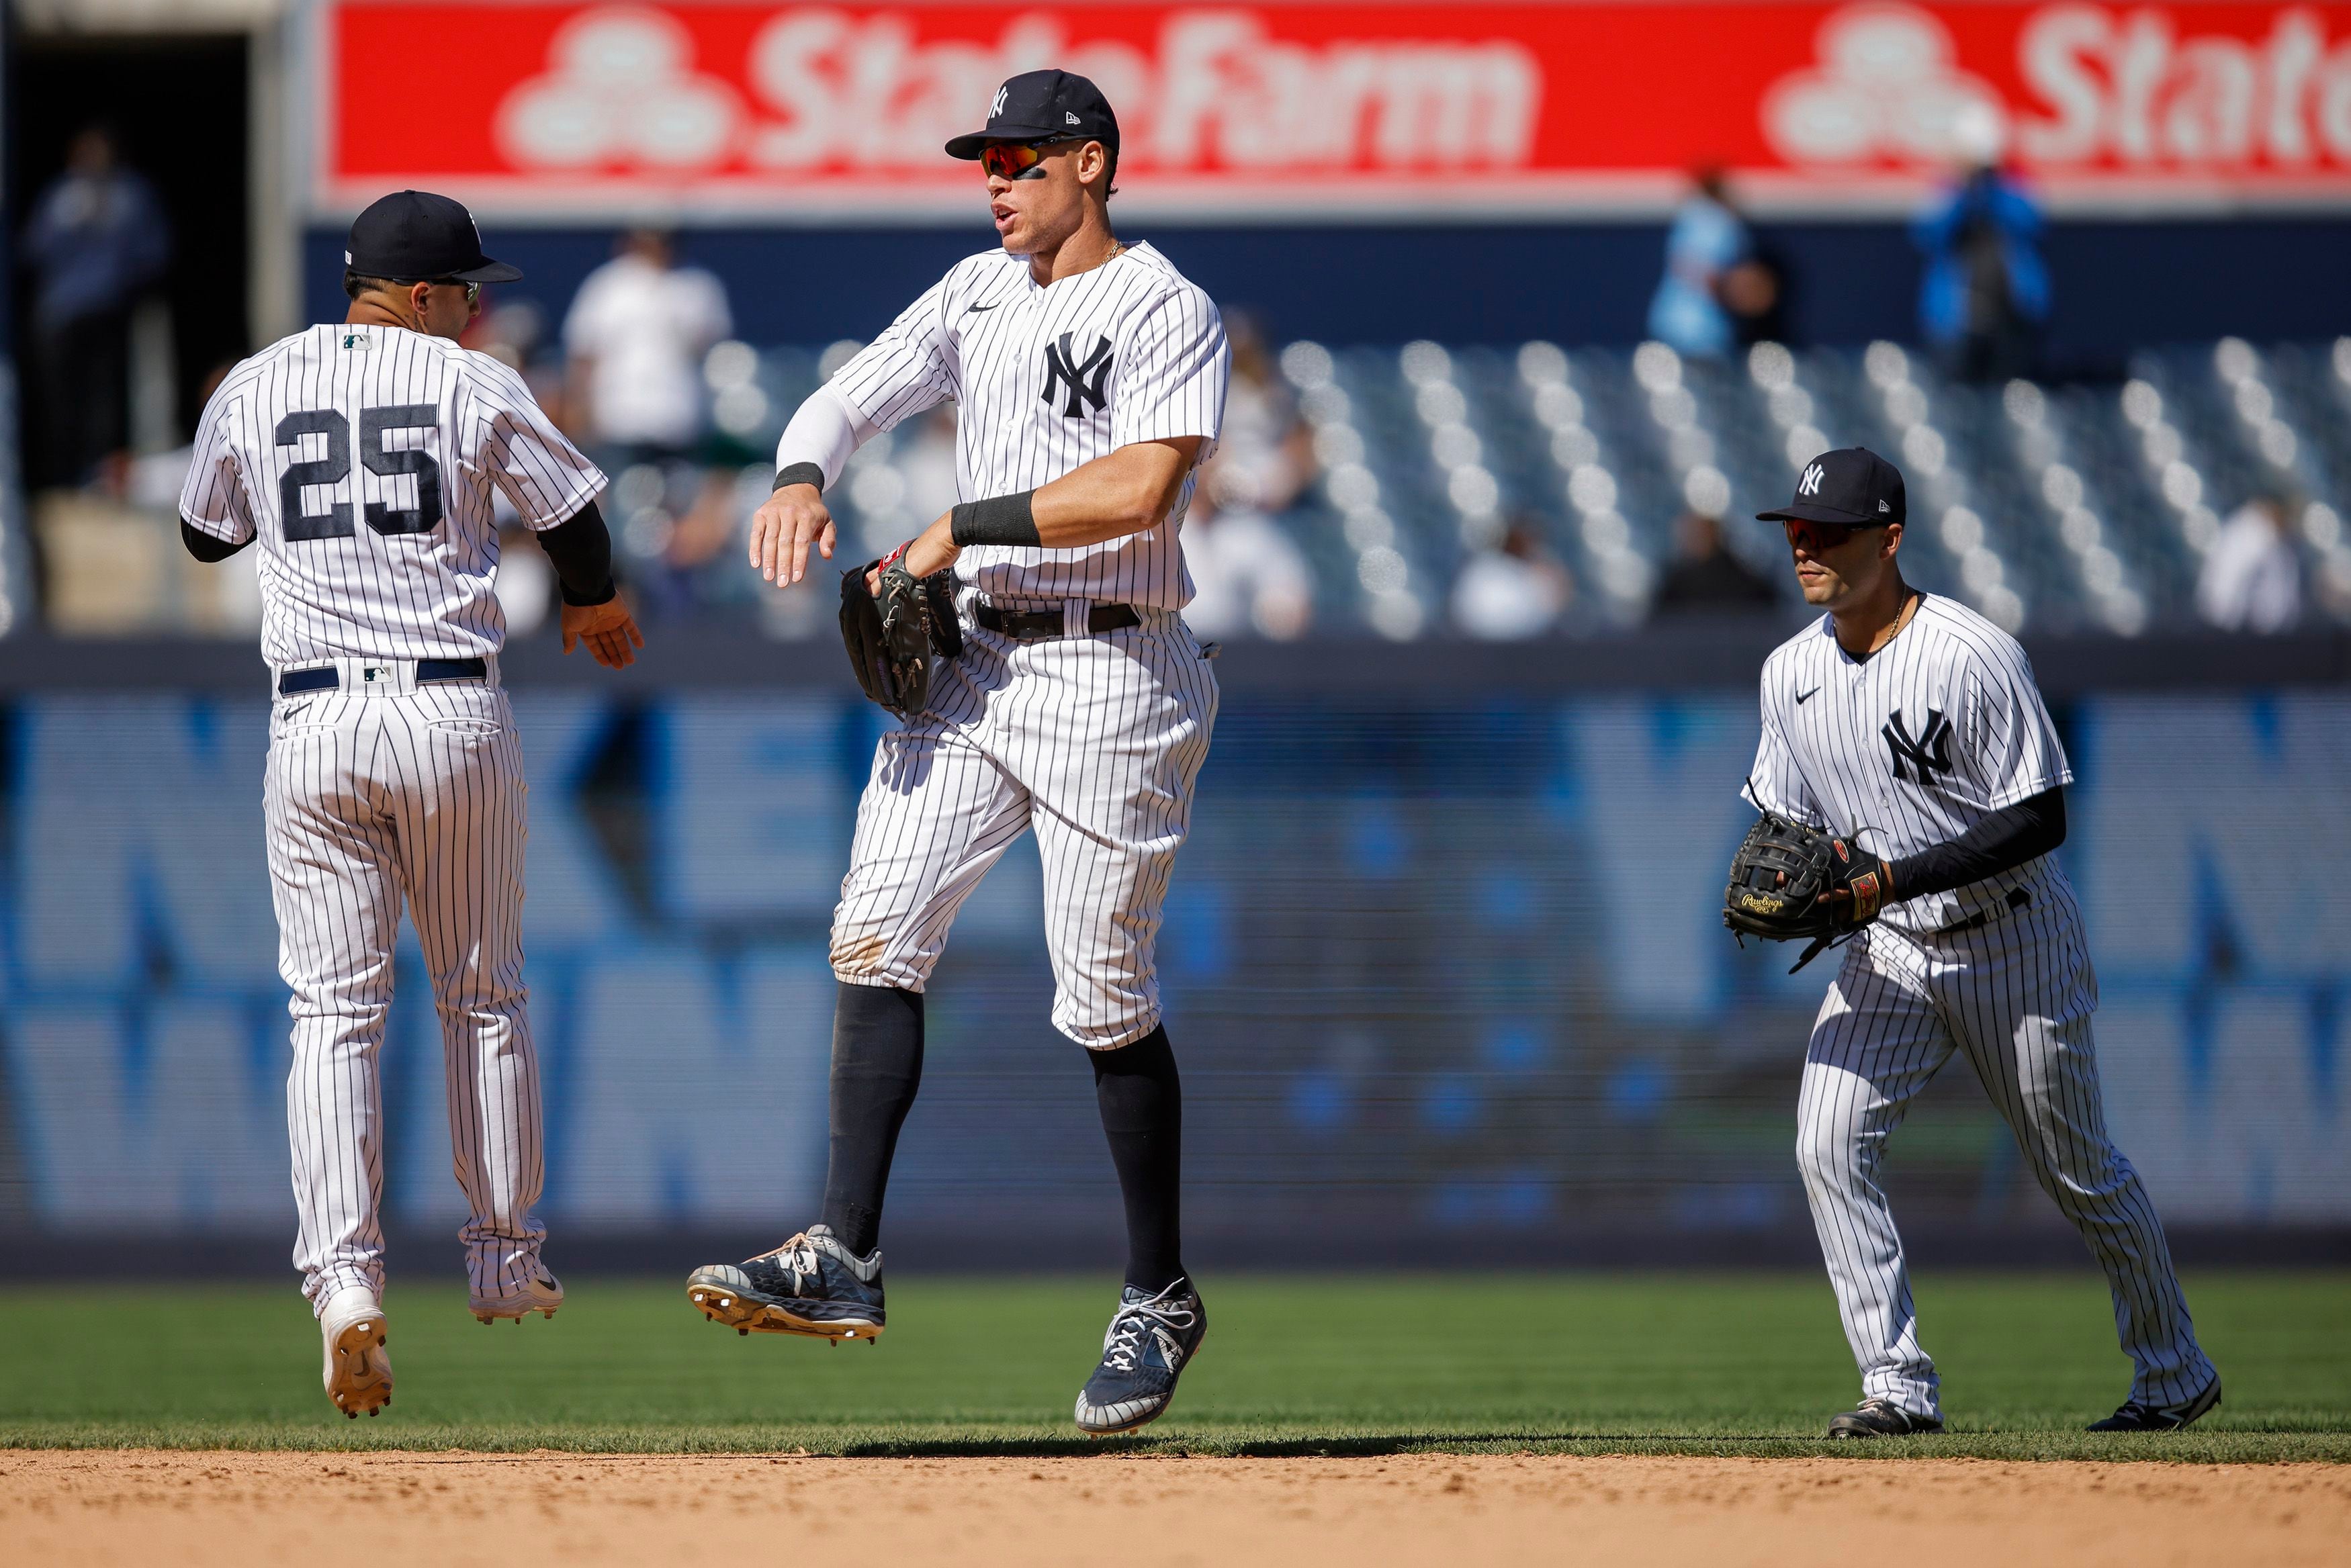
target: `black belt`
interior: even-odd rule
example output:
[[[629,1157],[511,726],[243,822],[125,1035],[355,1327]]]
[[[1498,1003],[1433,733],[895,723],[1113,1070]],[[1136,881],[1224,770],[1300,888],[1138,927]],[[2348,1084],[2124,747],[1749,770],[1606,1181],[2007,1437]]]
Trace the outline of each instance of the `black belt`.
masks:
[[[2032,900],[2029,891],[2022,887],[2011,889],[2006,897],[2004,906],[1987,909],[1966,919],[1937,930],[1936,935],[1951,935],[1980,928],[2005,912],[2029,908]]]
[[[1008,613],[984,603],[974,607],[973,617],[977,625],[993,632],[1023,641],[1063,636],[1067,626],[1063,612],[1059,609]],[[1095,605],[1087,616],[1087,630],[1095,634],[1140,626],[1143,618],[1134,607],[1125,604]]]
[[[479,658],[451,659],[420,659],[415,661],[415,678],[418,683],[465,680],[486,680],[489,671],[486,659]],[[340,689],[339,669],[331,667],[289,670],[281,675],[277,690],[281,696]]]

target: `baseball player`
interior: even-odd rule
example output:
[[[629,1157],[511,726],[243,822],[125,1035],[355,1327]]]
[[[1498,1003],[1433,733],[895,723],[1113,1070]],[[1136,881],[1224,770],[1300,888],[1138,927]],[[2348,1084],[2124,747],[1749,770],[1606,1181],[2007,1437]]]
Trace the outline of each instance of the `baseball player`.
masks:
[[[411,190],[379,200],[351,224],[346,258],[347,319],[289,336],[234,369],[204,410],[180,505],[186,547],[201,560],[220,560],[258,539],[266,658],[275,694],[265,792],[268,857],[293,1022],[288,1117],[298,1230],[294,1259],[322,1330],[326,1393],[350,1417],[390,1404],[380,1199],[382,1147],[378,1061],[403,899],[415,927],[442,1023],[455,1171],[471,1210],[462,1231],[473,1314],[483,1322],[556,1312],[564,1292],[538,1259],[545,1231],[531,1210],[542,1187],[541,1110],[519,936],[526,809],[518,739],[497,672],[505,623],[492,587],[499,556],[492,493],[503,493],[546,546],[561,583],[563,642],[618,669],[643,642],[611,581],[610,538],[595,503],[605,478],[551,425],[515,371],[455,342],[477,311],[481,284],[521,276],[485,255],[472,216],[455,200]]]
[[[996,94],[985,130],[947,142],[950,156],[980,161],[1001,247],[962,261],[800,408],[780,440],[776,490],[753,524],[752,563],[780,587],[833,552],[836,531],[820,495],[861,441],[946,399],[958,404],[959,504],[863,578],[846,581],[844,626],[862,590],[926,578],[953,595],[940,630],[961,657],[935,661],[926,697],[879,742],[831,938],[838,993],[831,1090],[831,1157],[820,1222],[745,1264],[699,1268],[687,1282],[696,1309],[741,1329],[872,1340],[885,1324],[878,1228],[893,1145],[920,1082],[925,988],[959,906],[1012,840],[1033,827],[1041,853],[1056,1027],[1091,1053],[1100,1106],[1124,1199],[1130,1251],[1122,1296],[1075,1417],[1089,1434],[1128,1430],[1159,1416],[1205,1333],[1205,1314],[1178,1249],[1179,1079],[1159,1009],[1154,951],[1173,858],[1184,838],[1218,701],[1208,657],[1177,614],[1191,593],[1177,537],[1197,465],[1214,449],[1230,360],[1217,308],[1153,248],[1117,240],[1107,213],[1120,143],[1112,107],[1085,78],[1044,69],[1010,78]]]
[[[2139,1177],[2106,1134],[2090,1021],[2098,999],[2077,901],[2053,853],[2064,838],[2064,788],[2073,776],[2023,652],[2012,638],[1954,601],[1909,587],[1898,566],[1907,503],[1899,472],[1867,450],[1825,452],[1804,469],[1791,504],[1761,518],[1783,524],[1803,597],[1830,613],[1771,654],[1761,677],[1761,738],[1747,795],[1759,809],[1831,834],[1852,864],[1837,929],[1853,932],[1813,1030],[1802,1081],[1797,1158],[1865,1397],[1828,1426],[1833,1438],[1940,1431],[1938,1374],[1919,1341],[1902,1249],[1878,1175],[1886,1145],[1911,1102],[1959,1049],[2010,1126],[2032,1175],[2082,1234],[2110,1282],[2119,1341],[2137,1368],[2128,1400],[2092,1431],[2182,1428],[2220,1403],[2220,1377],[2198,1344],[2158,1220]]]

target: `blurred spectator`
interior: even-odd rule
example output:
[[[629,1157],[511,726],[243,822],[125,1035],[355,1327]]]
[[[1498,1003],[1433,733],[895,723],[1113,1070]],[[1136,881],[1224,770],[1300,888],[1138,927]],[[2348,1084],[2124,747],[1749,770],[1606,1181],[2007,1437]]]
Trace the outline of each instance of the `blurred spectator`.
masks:
[[[502,516],[499,532],[500,554],[493,589],[504,615],[509,639],[525,638],[549,621],[556,601],[557,581],[551,564],[534,535],[520,522],[518,516]]]
[[[1182,542],[1186,562],[1195,586],[1195,597],[1182,613],[1188,626],[1202,638],[1225,638],[1255,635],[1280,640],[1293,639],[1307,631],[1312,615],[1313,575],[1301,551],[1279,524],[1260,511],[1246,508],[1227,511],[1208,502],[1196,502],[1182,525]]]
[[[1260,327],[1245,313],[1234,312],[1225,318],[1233,363],[1218,449],[1202,472],[1202,489],[1217,507],[1278,514],[1288,509],[1317,473],[1310,433],[1301,419],[1291,389],[1279,369]]]
[[[1961,380],[1996,382],[2030,373],[2052,300],[2049,275],[2038,248],[2043,216],[2028,193],[1999,167],[2005,150],[2005,129],[1995,114],[1976,105],[1958,115],[1952,135],[1960,167],[1958,184],[1939,196],[1914,223],[1913,238],[1928,258],[1919,301],[1922,334],[1949,376]]]
[[[1719,520],[1696,511],[1685,514],[1676,524],[1677,556],[1665,575],[1652,605],[1652,615],[1765,608],[1778,605],[1781,596],[1771,581],[1753,570],[1726,547]]]
[[[1708,168],[1695,174],[1696,189],[1678,210],[1667,239],[1665,271],[1652,301],[1647,322],[1648,335],[1689,358],[1726,358],[1737,346],[1740,336],[1722,290],[1736,270],[1754,265],[1755,245],[1746,223],[1730,203],[1721,171]],[[1740,304],[1753,312],[1768,311],[1777,299],[1777,281],[1756,271],[1738,273],[1737,293]]]
[[[959,470],[956,455],[957,414],[955,403],[944,401],[892,432],[898,445],[893,458],[905,485],[905,505],[913,525],[904,536],[888,541],[881,550],[893,548],[952,508],[958,500]]]
[[[38,424],[30,449],[36,485],[82,483],[99,462],[129,445],[130,317],[143,293],[162,276],[170,254],[169,226],[152,188],[142,176],[120,166],[111,132],[95,126],[81,130],[69,144],[66,171],[37,197],[22,241],[25,261],[34,276],[29,323],[36,391],[32,403]]]
[[[2259,496],[2241,506],[2223,524],[2203,563],[2196,592],[2197,611],[2206,622],[2223,630],[2272,634],[2293,630],[2302,618],[2301,563],[2291,535],[2290,506],[2282,497]]]
[[[1452,590],[1451,613],[1457,627],[1468,636],[1486,640],[1515,640],[1541,636],[1553,628],[1573,598],[1573,581],[1566,567],[1544,547],[1535,525],[1524,518],[1513,520],[1496,546],[1475,552],[1462,567]]]
[[[1751,254],[1725,271],[1718,284],[1717,295],[1729,317],[1737,345],[1743,349],[1761,342],[1783,342],[1787,341],[1786,316],[1787,279],[1784,263],[1774,249],[1757,237]]]
[[[707,351],[733,330],[724,285],[704,269],[678,266],[667,234],[641,227],[622,236],[618,255],[585,278],[567,315],[563,337],[569,358],[572,416],[584,441],[616,453],[607,471],[622,463],[688,456],[705,434],[706,411],[701,365]]]

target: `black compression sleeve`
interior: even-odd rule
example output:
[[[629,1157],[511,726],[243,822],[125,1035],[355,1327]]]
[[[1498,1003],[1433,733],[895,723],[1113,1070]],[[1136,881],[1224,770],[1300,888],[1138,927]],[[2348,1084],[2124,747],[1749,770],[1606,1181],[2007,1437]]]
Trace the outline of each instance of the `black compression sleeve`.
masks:
[[[975,545],[1040,545],[1040,540],[1032,510],[1033,490],[955,505],[950,514],[951,540],[959,547]]]
[[[193,558],[203,563],[214,563],[226,559],[253,542],[251,538],[240,544],[230,544],[195,527],[183,517],[181,521],[181,530],[183,546]]]
[[[2062,788],[2054,788],[1990,815],[1960,836],[1892,863],[1893,898],[1903,899],[1947,891],[2002,873],[2058,847],[2064,841],[2066,827]]]
[[[818,463],[803,462],[788,465],[778,471],[771,488],[771,492],[793,484],[807,484],[821,492],[824,484],[823,470]]]
[[[536,534],[557,572],[564,604],[583,607],[607,603],[618,591],[611,572],[611,548],[609,532],[596,504],[591,501],[566,522]]]

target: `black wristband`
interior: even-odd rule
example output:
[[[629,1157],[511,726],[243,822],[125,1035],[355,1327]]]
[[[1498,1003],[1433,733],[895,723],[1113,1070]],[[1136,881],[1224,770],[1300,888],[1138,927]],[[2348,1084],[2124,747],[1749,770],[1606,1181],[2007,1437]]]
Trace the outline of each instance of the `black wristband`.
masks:
[[[808,484],[821,492],[824,482],[823,469],[818,463],[804,462],[790,464],[779,470],[771,487],[771,492],[794,484]]]
[[[977,545],[1040,546],[1041,541],[1032,514],[1034,489],[956,505],[950,513],[951,540],[958,547]]]
[[[575,594],[572,589],[559,579],[558,587],[563,604],[576,607],[587,607],[610,602],[617,596],[617,578],[608,576],[601,592],[590,595]]]

